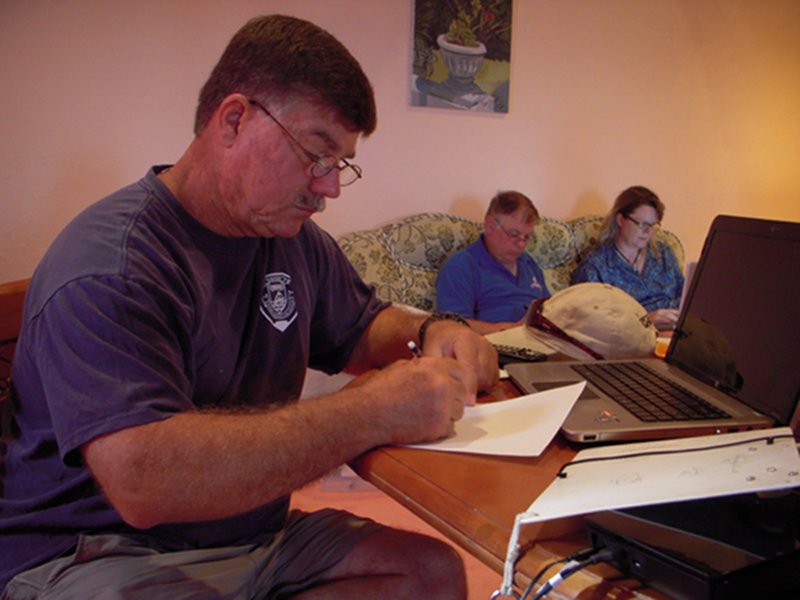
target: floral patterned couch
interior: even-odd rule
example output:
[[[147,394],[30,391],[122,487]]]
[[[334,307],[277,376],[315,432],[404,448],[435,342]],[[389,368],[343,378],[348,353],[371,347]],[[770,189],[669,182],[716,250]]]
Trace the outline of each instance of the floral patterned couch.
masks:
[[[438,271],[450,255],[478,239],[483,227],[482,223],[443,213],[420,213],[385,225],[379,228],[348,233],[338,239],[339,245],[365,281],[375,286],[381,298],[431,311],[435,309],[435,282]],[[603,216],[590,215],[565,221],[542,217],[536,226],[526,250],[543,270],[548,287],[552,294],[569,286],[571,274],[581,257],[596,243]],[[685,261],[685,252],[679,238],[669,230],[657,229],[656,238],[671,245],[682,269]]]

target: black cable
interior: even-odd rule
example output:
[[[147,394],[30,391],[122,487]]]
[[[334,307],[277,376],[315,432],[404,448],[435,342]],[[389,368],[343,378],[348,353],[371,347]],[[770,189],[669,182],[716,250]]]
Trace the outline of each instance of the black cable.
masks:
[[[618,551],[615,552],[605,548],[593,551],[595,552],[590,557],[583,560],[572,560],[566,566],[543,585],[531,600],[540,600],[543,598],[570,576],[588,566],[617,559],[622,553]]]
[[[776,440],[795,437],[790,434],[781,434],[779,435],[770,435],[731,442],[715,444],[707,447],[693,447],[665,450],[656,450],[644,451],[636,453],[586,458],[569,462],[563,465],[557,475],[560,479],[567,477],[566,469],[571,466],[585,463],[627,459],[647,456],[677,454],[713,450],[764,441],[771,446]]]
[[[596,552],[595,548],[590,546],[574,552],[564,558],[550,562],[540,569],[540,570],[531,581],[520,598],[520,600],[525,600],[528,598],[534,587],[545,573],[554,566],[559,564],[577,560],[578,561],[584,560]]]
[[[534,587],[538,582],[544,574],[547,571],[554,566],[562,563],[567,562],[567,559],[562,559],[560,560],[552,561],[543,567],[529,583],[520,599],[521,600],[527,600]]]

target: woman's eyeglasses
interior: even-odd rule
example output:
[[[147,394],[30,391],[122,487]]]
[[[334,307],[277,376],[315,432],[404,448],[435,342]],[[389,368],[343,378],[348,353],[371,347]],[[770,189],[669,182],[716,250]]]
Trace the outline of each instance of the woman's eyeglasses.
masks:
[[[640,231],[653,230],[659,226],[659,222],[651,223],[638,220],[628,215],[623,214],[622,216],[626,219],[634,223]]]

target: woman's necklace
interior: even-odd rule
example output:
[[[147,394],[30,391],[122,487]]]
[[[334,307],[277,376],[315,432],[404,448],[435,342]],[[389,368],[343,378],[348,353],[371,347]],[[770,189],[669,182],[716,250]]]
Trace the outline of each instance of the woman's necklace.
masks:
[[[628,264],[632,267],[635,271],[640,272],[640,268],[641,267],[637,266],[642,252],[642,248],[638,249],[635,256],[634,256],[633,260],[628,259],[628,258],[620,249],[616,244],[614,244],[617,254]]]

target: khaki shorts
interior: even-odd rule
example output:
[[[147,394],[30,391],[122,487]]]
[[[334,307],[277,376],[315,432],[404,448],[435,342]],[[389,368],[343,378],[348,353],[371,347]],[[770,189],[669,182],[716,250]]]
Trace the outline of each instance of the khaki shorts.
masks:
[[[360,518],[343,511],[326,509],[312,513],[291,511],[285,528],[266,544],[160,553],[123,535],[111,534],[81,536],[74,554],[59,558],[19,574],[9,582],[1,600],[122,599],[170,600],[189,599],[276,599],[293,595],[316,584],[361,540],[384,527],[368,519]]]

